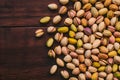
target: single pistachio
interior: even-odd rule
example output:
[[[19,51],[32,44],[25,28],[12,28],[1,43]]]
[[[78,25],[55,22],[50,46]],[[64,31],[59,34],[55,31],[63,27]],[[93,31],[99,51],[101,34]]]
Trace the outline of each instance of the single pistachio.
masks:
[[[111,10],[109,10],[107,14],[107,17],[110,18],[114,17],[114,12]]]
[[[83,38],[84,34],[83,32],[78,32],[75,34],[75,38],[78,39]]]
[[[80,72],[79,68],[75,68],[74,70],[73,68],[72,74],[74,75],[78,75]]]
[[[111,73],[109,74],[108,74],[105,80],[113,80],[113,74]]]
[[[50,3],[49,5],[48,3],[48,7],[50,10],[54,10],[58,9],[58,5],[54,3]]]
[[[61,67],[64,67],[64,63],[62,59],[58,58],[56,60],[57,65]]]
[[[84,62],[85,58],[84,59],[84,55],[78,55],[78,58],[79,62],[82,62],[80,63]]]
[[[106,73],[111,73],[112,71],[112,67],[109,65],[107,65],[105,69]]]
[[[70,10],[68,11],[68,15],[70,18],[74,18],[76,15],[76,11],[72,10]]]
[[[117,22],[115,26],[116,30],[120,31],[120,22]]]
[[[75,77],[70,77],[69,80],[79,80]]]
[[[74,8],[77,12],[78,11],[81,9],[81,2],[77,1],[74,3]]]
[[[108,64],[108,62],[106,60],[102,59],[99,61],[100,65],[104,66]]]
[[[57,31],[61,33],[65,33],[68,32],[69,28],[65,26],[63,27],[59,27]]]
[[[77,42],[77,47],[80,48],[83,44],[83,43],[81,39],[80,38]]]
[[[89,2],[89,0],[82,0],[82,3],[85,4]]]
[[[92,49],[92,44],[88,43],[87,43],[83,44],[83,46],[84,48],[90,50],[88,49]]]
[[[65,46],[63,46],[62,48],[62,52],[65,56],[66,55],[69,53],[69,49]]]
[[[98,62],[93,62],[93,66],[97,68],[100,67],[100,63]]]
[[[105,0],[104,5],[105,6],[109,6],[111,4],[112,0]]]
[[[118,0],[113,0],[111,1],[115,4],[120,5],[120,1]]]
[[[92,33],[91,29],[89,27],[85,27],[87,28],[84,28],[84,33],[87,35],[91,35]]]
[[[101,39],[101,44],[105,46],[108,44],[108,40],[106,38],[102,38],[104,39]]]
[[[86,12],[87,11],[90,10],[92,6],[91,3],[88,3],[84,5],[83,8]]]
[[[104,35],[100,32],[95,32],[95,34],[94,34],[96,38],[102,38],[103,36]]]
[[[62,51],[62,50],[61,46],[56,46],[54,50],[57,55],[61,55]]]
[[[109,64],[113,64],[114,63],[113,58],[108,58],[108,60],[107,60]]]
[[[82,17],[84,15],[85,11],[83,10],[79,10],[76,15],[78,17]]]
[[[74,36],[75,38],[75,32],[73,31],[69,31],[69,36],[73,38]]]
[[[86,35],[85,34],[82,38],[83,42],[85,43],[89,42],[89,37]]]
[[[77,42],[77,40],[73,38],[68,38],[68,42],[71,44],[76,44]]]
[[[100,66],[98,69],[99,72],[101,72],[105,70],[105,66]]]
[[[115,33],[114,31],[114,36],[116,37],[120,37],[120,32],[116,31]]]
[[[120,11],[116,11],[113,13],[117,16],[120,16]]]
[[[54,41],[54,39],[53,38],[49,38],[46,43],[47,48],[48,47],[51,47],[53,45]]]
[[[72,61],[72,57],[70,55],[66,55],[64,58],[64,61],[67,62],[71,62]]]
[[[111,20],[111,25],[113,26],[118,22],[118,18],[117,17],[113,17]]]
[[[55,74],[55,73],[57,70],[57,65],[53,65],[50,69],[50,74]]]
[[[73,22],[71,18],[66,18],[64,22],[64,24],[69,26],[69,24],[70,26]]]
[[[82,55],[84,52],[85,51],[84,48],[77,48],[76,51],[76,53]]]
[[[92,80],[97,80],[98,78],[98,72],[96,72],[92,74],[91,79]]]
[[[63,37],[63,33],[59,34],[61,33],[56,33],[54,37],[55,40],[59,42],[60,42]]]
[[[107,8],[103,8],[99,10],[99,15],[105,15],[108,11],[108,9]]]
[[[56,27],[52,26],[50,26],[47,28],[47,32],[50,33],[54,33],[56,31]]]
[[[73,23],[77,26],[81,24],[81,20],[77,17],[76,16],[73,20]]]
[[[109,42],[113,44],[115,43],[115,37],[112,35],[113,36],[109,37]]]
[[[109,57],[113,57],[117,55],[117,52],[116,51],[112,51],[108,53],[108,55]]]
[[[97,68],[93,67],[94,66],[89,66],[88,69],[89,72],[92,73],[97,72]]]
[[[87,22],[88,23],[86,19],[84,18],[81,19],[81,23],[83,26],[87,26]]]
[[[97,32],[98,26],[97,24],[93,24],[91,27],[91,29],[93,33]]]
[[[108,26],[108,30],[112,32],[112,33],[115,32],[115,27],[111,26]]]
[[[70,51],[75,51],[75,46],[71,44],[67,44],[69,45],[67,46]]]
[[[50,17],[48,16],[46,16],[40,19],[40,23],[48,23],[50,21]]]
[[[114,76],[119,79],[120,79],[120,71],[119,73],[118,71],[114,73]]]
[[[107,18],[104,18],[104,21],[107,27],[108,26],[110,25],[110,21],[109,18],[105,17]]]
[[[64,70],[63,70],[60,72],[63,78],[68,79],[69,78],[69,74],[68,71]]]
[[[98,39],[96,39],[93,43],[93,48],[98,48],[96,47],[100,46],[101,41]]]
[[[104,78],[108,75],[104,72],[100,72],[99,74],[98,72],[99,77]]]
[[[49,50],[48,52],[48,56],[51,57],[55,58],[56,56],[55,52],[53,51],[55,50]]]
[[[98,56],[94,55],[91,55],[92,60],[95,61],[99,61],[99,60]]]
[[[72,58],[77,58],[78,56],[79,55],[75,52],[71,52],[68,54],[70,54]]]
[[[103,53],[99,53],[98,57],[100,58],[98,59],[108,59],[108,55]]]
[[[98,24],[102,22],[103,22],[104,17],[102,16],[98,16],[96,20],[97,25]]]
[[[75,32],[77,32],[77,27],[73,24],[71,24],[70,29]]]
[[[91,12],[93,16],[93,17],[97,17],[98,15],[98,11],[95,7],[91,7]]]
[[[97,2],[96,1],[95,6],[97,9],[101,9],[104,8],[104,4],[101,2]]]
[[[92,65],[92,61],[89,59],[85,59],[85,65],[87,66],[91,66]]]
[[[81,73],[78,75],[78,79],[81,80],[86,80],[85,75],[86,74]]]
[[[81,64],[80,63],[79,68],[81,72],[86,72],[87,68],[85,64]]]
[[[77,28],[78,31],[80,32],[84,30],[84,27],[81,25],[80,24]]]
[[[85,58],[90,58],[91,56],[91,50],[86,50],[84,56],[85,54]]]
[[[86,78],[89,79],[91,78],[92,74],[88,71],[86,71],[85,74]]]
[[[65,14],[67,11],[67,7],[65,6],[61,6],[58,13],[61,14]]]
[[[43,29],[37,29],[35,32],[35,36],[37,37],[41,37],[44,33]]]
[[[92,15],[90,11],[86,11],[88,12],[85,12],[84,16],[86,19],[90,19],[92,16]]]
[[[92,55],[93,53],[94,55],[99,53],[100,52],[99,49],[95,48],[96,49],[92,49],[91,53],[92,51]]]
[[[115,4],[110,4],[109,7],[110,10],[117,11],[118,10],[118,6]]]
[[[120,56],[114,56],[114,62],[116,63],[120,63]]]
[[[118,70],[118,65],[117,64],[113,64],[112,71],[115,72]]]
[[[61,40],[61,42],[60,42],[62,46],[66,46],[68,43],[68,38],[67,37],[63,37]]]
[[[59,2],[63,5],[65,5],[69,3],[69,0],[59,0]]]
[[[96,19],[97,18],[93,18],[93,17],[89,19],[88,22],[89,26],[91,26],[95,23]]]
[[[62,19],[60,15],[56,15],[53,19],[53,23],[56,24],[58,24],[61,20]]]
[[[74,58],[73,60],[72,58],[72,62],[75,66],[79,66],[79,64],[80,64],[78,59]]]
[[[99,49],[101,53],[108,53],[108,49],[104,46],[100,46]]]
[[[95,4],[96,2],[96,0],[91,0],[89,1],[91,4]]]
[[[106,26],[104,22],[102,22],[98,25],[98,29],[101,33],[106,27]]]
[[[72,70],[75,69],[75,65],[72,63],[67,63],[66,66],[67,68]]]
[[[103,33],[104,36],[108,37],[112,36],[112,33],[108,30],[104,30]]]
[[[89,42],[92,43],[95,41],[95,36],[94,35],[90,35],[89,38]]]

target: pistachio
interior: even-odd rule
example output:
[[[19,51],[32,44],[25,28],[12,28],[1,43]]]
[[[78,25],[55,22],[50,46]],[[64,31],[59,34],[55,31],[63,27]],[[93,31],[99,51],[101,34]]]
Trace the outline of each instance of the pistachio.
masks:
[[[95,36],[94,35],[90,35],[89,38],[89,42],[92,43],[95,41]]]
[[[49,33],[52,33],[56,31],[56,28],[53,26],[49,26],[47,29],[48,34]]]
[[[92,54],[98,54],[99,53],[99,49],[95,48],[96,49],[92,49],[91,53],[92,51]]]
[[[63,78],[68,79],[69,78],[69,74],[68,71],[64,70],[63,70],[60,72]]]
[[[80,23],[81,25],[81,20],[77,17],[76,16],[73,20],[73,22],[77,27]]]
[[[41,37],[44,33],[45,32],[41,29],[37,29],[35,32],[35,36],[37,37]]]
[[[116,31],[115,33],[114,31],[114,36],[116,37],[120,37],[120,32]]]
[[[117,64],[113,64],[112,71],[115,72],[118,70],[118,65]]]
[[[65,6],[61,6],[58,13],[61,14],[65,14],[67,11],[67,7]]]
[[[101,59],[107,59],[108,57],[108,55],[107,54],[99,53],[98,57]]]
[[[108,53],[108,55],[109,57],[113,57],[117,55],[117,52],[116,51],[112,51]]]
[[[86,80],[85,75],[82,73],[80,73],[78,77],[79,80]]]
[[[88,22],[89,26],[93,25],[95,23],[96,19],[97,18],[93,18],[93,17],[89,19]]]
[[[57,31],[61,33],[65,33],[68,32],[69,28],[68,30],[68,27],[60,27],[60,29],[59,27]]]
[[[99,61],[99,60],[98,56],[92,55],[91,56],[93,61]]]
[[[112,32],[115,32],[115,27],[111,26],[108,26],[108,30]]]
[[[89,2],[89,0],[82,0],[82,3],[85,4]]]
[[[66,66],[67,68],[72,70],[75,69],[75,65],[72,63],[67,63]]]
[[[50,17],[48,16],[46,16],[40,19],[40,23],[48,23],[50,21]]]
[[[105,15],[108,11],[108,9],[107,8],[103,8],[99,10],[99,15]]]
[[[88,71],[92,73],[97,72],[97,69],[95,67],[91,66],[89,66],[88,69]]]
[[[120,22],[117,22],[115,26],[116,30],[120,31]]]
[[[91,5],[92,4],[96,3],[96,0],[90,0]]]
[[[72,10],[70,10],[68,11],[68,15],[70,18],[74,18],[76,15],[76,11]]]
[[[104,30],[103,33],[104,36],[108,37],[112,36],[112,33],[108,30]]]
[[[104,17],[102,16],[98,16],[96,20],[97,25],[98,24],[102,22],[103,22]]]
[[[118,6],[115,4],[110,4],[109,7],[110,10],[117,11],[118,10]]]
[[[78,55],[78,58],[79,62],[82,62],[80,63],[84,62],[85,58],[84,59],[84,55]]]
[[[61,46],[56,46],[54,50],[56,54],[61,55],[62,51]]]
[[[75,32],[73,31],[69,31],[69,36],[73,38],[74,36],[75,38]]]
[[[87,66],[91,66],[92,62],[90,59],[85,59],[85,65]]]
[[[85,34],[82,38],[83,42],[85,43],[89,42],[89,37],[86,35]]]
[[[80,63],[79,68],[81,72],[86,72],[87,69],[85,64],[81,64]]]
[[[66,46],[68,43],[68,38],[67,37],[63,37],[61,41],[61,45],[64,46]]]
[[[112,71],[112,67],[109,65],[107,65],[105,69],[106,73],[111,73]]]
[[[75,46],[71,44],[70,44],[67,46],[70,51],[75,51]]]
[[[54,39],[53,38],[49,38],[47,42],[46,41],[46,46],[49,47],[51,47],[53,45]]]
[[[69,80],[79,80],[75,77],[70,77]]]
[[[104,5],[105,6],[109,6],[111,4],[112,0],[105,0]]]
[[[91,74],[89,71],[86,71],[85,74],[86,78],[89,79],[90,79],[92,75]]]
[[[64,67],[64,63],[62,59],[58,58],[56,60],[57,65],[61,66],[59,67]]]
[[[104,18],[104,23],[105,21],[106,26],[110,25],[110,21],[109,18]]]
[[[75,68],[74,70],[73,68],[72,74],[74,75],[78,75],[80,72],[79,68]]]
[[[57,65],[53,65],[50,70],[50,74],[54,74],[57,70]]]
[[[61,51],[62,51],[63,54],[66,55],[70,52],[69,51],[67,47],[63,46]]]
[[[48,52],[48,56],[51,57],[55,58],[56,56],[55,52],[53,51],[55,50],[49,50]]]
[[[78,56],[79,55],[75,52],[70,52],[71,57],[73,58],[77,58]]]
[[[96,39],[93,43],[93,48],[97,48],[100,44],[102,42],[98,39]]]
[[[97,24],[93,24],[91,28],[91,29],[93,33],[97,32],[98,27]]]
[[[90,10],[92,6],[91,3],[88,3],[84,5],[83,8],[86,12],[87,11]]]
[[[84,28],[84,33],[87,35],[91,35],[92,33],[91,29],[89,27],[85,27],[87,28]]]
[[[106,60],[102,59],[98,62],[103,66],[104,66],[108,64],[108,62]]]
[[[113,36],[109,37],[109,42],[113,44],[115,43],[115,37],[112,35]]]
[[[60,15],[58,15],[53,18],[53,22],[54,24],[58,24],[61,20],[62,19]]]
[[[91,12],[93,16],[93,17],[97,17],[98,15],[98,11],[95,7],[91,7]]]
[[[113,64],[114,62],[113,63],[113,58],[108,58],[108,60],[107,60],[109,64]]]
[[[96,72],[92,74],[91,79],[92,80],[97,80],[98,78],[98,72]]]
[[[101,9],[105,7],[104,6],[102,2],[97,2],[96,1],[95,6],[97,9]]]
[[[69,26],[69,24],[70,26],[73,22],[71,18],[66,18],[64,22],[64,24]]]
[[[111,25],[113,26],[117,23],[118,19],[117,17],[113,17],[111,20]]]
[[[98,29],[101,33],[105,28],[106,27],[104,22],[101,22],[98,26]]]
[[[99,49],[101,53],[108,53],[108,49],[104,46],[100,46]]]
[[[58,8],[57,4],[53,3],[49,4],[48,3],[48,7],[50,10],[54,10],[58,9]]]
[[[77,48],[76,50],[77,54],[83,54],[84,53],[84,49],[82,48]]]
[[[68,42],[71,44],[76,44],[77,42],[77,40],[73,38],[68,38]]]
[[[85,56],[86,58],[90,58],[91,56],[91,50],[86,50],[85,52]]]
[[[66,55],[64,58],[64,61],[67,62],[71,62],[72,61],[72,57],[70,55]]]
[[[55,40],[59,42],[60,42],[63,37],[63,33],[59,34],[61,33],[56,33],[54,37]]]
[[[78,11],[81,9],[81,2],[78,1],[74,3],[74,8],[77,12]]]
[[[77,47],[80,48],[83,44],[83,43],[81,39],[80,38],[77,42]]]
[[[73,60],[72,58],[72,62],[75,66],[79,66],[79,60],[74,58]]]
[[[70,0],[59,0],[59,1],[62,5],[66,5],[69,1]]]
[[[101,66],[100,65],[99,62],[93,62],[93,66],[97,68]]]
[[[104,72],[100,72],[99,74],[98,72],[99,77],[104,78],[108,75]]]
[[[81,23],[83,26],[87,26],[87,20],[84,18],[82,18]]]
[[[120,72],[115,72],[114,75],[116,77],[119,79],[120,79]],[[116,80],[117,80],[117,79],[116,78]]]
[[[92,15],[90,11],[86,11],[88,12],[85,12],[84,16],[86,19],[90,19],[92,16]]]
[[[115,4],[120,5],[120,1],[118,0],[113,0],[111,1]]]
[[[101,72],[105,70],[105,66],[101,66],[98,68],[98,72],[99,71]]]
[[[110,18],[114,17],[114,13],[111,9],[109,12],[108,10],[107,17]]]
[[[84,15],[85,11],[83,10],[79,10],[76,15],[78,16],[76,17],[82,17]]]
[[[120,63],[120,56],[114,56],[114,62],[116,63]]]
[[[78,39],[83,38],[84,34],[83,32],[78,32],[75,34],[75,38]]]
[[[106,80],[113,80],[113,74],[111,73],[107,75]]]
[[[77,32],[77,27],[73,24],[71,24],[70,29],[75,32]]]
[[[86,49],[92,49],[92,45],[89,43],[85,43],[84,45],[83,43],[83,47]]]

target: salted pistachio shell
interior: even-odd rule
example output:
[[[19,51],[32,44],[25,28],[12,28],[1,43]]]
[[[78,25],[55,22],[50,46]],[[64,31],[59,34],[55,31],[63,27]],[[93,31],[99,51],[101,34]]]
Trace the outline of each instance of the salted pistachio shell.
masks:
[[[53,38],[49,38],[47,42],[46,41],[46,46],[49,47],[51,47],[53,45],[54,39]]]
[[[40,19],[40,23],[48,23],[50,21],[50,17],[48,16],[46,16]]]
[[[95,7],[91,7],[91,12],[93,16],[93,17],[97,17],[98,15],[98,11]]]
[[[65,33],[68,32],[69,28],[65,26],[64,27],[60,27],[56,30],[61,33]]]
[[[105,15],[108,11],[108,9],[107,8],[103,8],[99,10],[99,15]]]

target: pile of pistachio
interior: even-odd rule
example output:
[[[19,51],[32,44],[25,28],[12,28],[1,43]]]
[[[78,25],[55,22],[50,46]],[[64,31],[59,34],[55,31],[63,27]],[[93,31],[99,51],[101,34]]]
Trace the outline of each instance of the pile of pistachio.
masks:
[[[48,4],[48,8],[51,10],[58,10],[58,14],[52,20],[53,25],[59,23],[63,20],[62,15],[66,15],[67,17],[62,24],[64,25],[57,28],[53,26],[49,26],[47,29],[48,34],[49,33],[55,33],[55,34],[54,38],[50,37],[45,45],[51,49],[48,52],[48,56],[55,59],[56,60],[56,64],[51,67],[50,70],[50,74],[55,74],[56,70],[57,71],[58,67],[63,67],[63,69],[60,73],[62,77],[68,80],[85,80],[89,79],[90,80],[120,80],[120,23],[119,19],[120,15],[120,0],[59,0],[60,4],[61,2],[61,7],[58,9],[58,5],[55,3]],[[51,17],[47,16],[44,17],[40,19],[40,23],[48,23],[51,19]],[[39,29],[35,31],[36,37],[41,37],[44,33],[43,29]],[[69,3],[74,4],[72,9],[70,9],[65,5]],[[58,45],[52,49],[54,41],[58,42],[59,45]],[[65,56],[61,59],[60,56]]]

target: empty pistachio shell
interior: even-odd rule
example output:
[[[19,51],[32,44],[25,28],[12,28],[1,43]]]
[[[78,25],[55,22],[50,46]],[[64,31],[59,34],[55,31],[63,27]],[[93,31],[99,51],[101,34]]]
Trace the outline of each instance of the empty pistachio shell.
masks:
[[[50,21],[50,17],[48,16],[46,16],[40,19],[40,23],[48,23]]]

